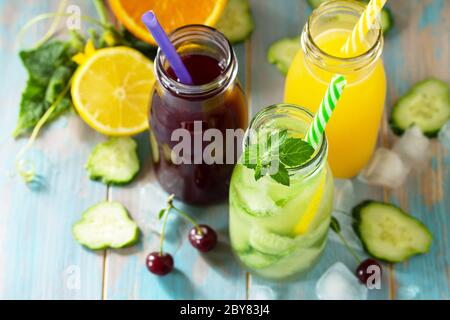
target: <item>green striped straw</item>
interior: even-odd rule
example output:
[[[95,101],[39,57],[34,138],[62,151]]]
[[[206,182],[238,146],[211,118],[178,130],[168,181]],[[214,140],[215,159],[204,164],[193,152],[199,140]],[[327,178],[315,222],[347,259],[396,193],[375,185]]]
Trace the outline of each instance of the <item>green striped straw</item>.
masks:
[[[338,102],[347,83],[345,77],[341,75],[335,75],[332,79],[330,84],[322,101],[318,111],[315,116],[306,136],[306,140],[315,150],[319,145],[319,143],[324,133],[326,125],[328,122]]]

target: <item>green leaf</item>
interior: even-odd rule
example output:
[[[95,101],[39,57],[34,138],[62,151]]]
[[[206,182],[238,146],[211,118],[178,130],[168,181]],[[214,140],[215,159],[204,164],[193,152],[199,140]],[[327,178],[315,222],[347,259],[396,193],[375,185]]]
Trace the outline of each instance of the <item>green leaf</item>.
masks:
[[[163,209],[159,212],[158,217],[159,220],[161,220],[164,216],[167,210],[166,208],[164,209]]]
[[[280,161],[284,164],[289,167],[296,167],[301,165],[308,161],[314,153],[314,148],[308,143],[301,139],[295,138],[288,138],[280,147]]]
[[[20,52],[20,56],[24,65],[28,72],[29,76],[26,86],[22,94],[18,122],[13,136],[17,137],[28,132],[33,128],[62,92],[67,85],[75,70],[76,64],[71,59],[73,55],[80,46],[79,39],[75,40],[74,35],[69,42],[56,41],[48,42],[35,49]],[[51,115],[50,120],[54,119],[60,115],[65,111],[71,108],[71,104],[70,93],[67,94],[56,107],[55,111]]]
[[[253,145],[248,148],[245,148],[242,159],[243,159],[243,165],[250,169],[255,169],[257,165],[258,161],[258,145]]]
[[[290,186],[290,180],[288,171],[285,166],[281,163],[279,163],[279,168],[277,172],[277,173],[271,175],[272,180],[273,179],[277,182],[281,184],[286,186]]]
[[[258,132],[257,139],[250,142],[251,144],[245,148],[243,155],[243,165],[250,169],[255,170],[255,181],[259,180],[264,175],[269,174],[273,179],[281,184],[289,186],[290,182],[289,174],[287,168],[299,166],[308,161],[314,153],[314,149],[306,142],[301,139],[295,138],[289,138],[287,129],[276,131],[269,133],[262,133]],[[273,175],[265,169],[271,168],[273,163],[279,163],[279,171]]]
[[[338,234],[340,233],[341,229],[339,221],[334,217],[331,217],[331,219],[330,226],[333,231]]]
[[[263,168],[261,164],[257,164],[259,165],[256,165],[254,170],[255,172],[255,180],[257,181],[262,178],[262,170]]]

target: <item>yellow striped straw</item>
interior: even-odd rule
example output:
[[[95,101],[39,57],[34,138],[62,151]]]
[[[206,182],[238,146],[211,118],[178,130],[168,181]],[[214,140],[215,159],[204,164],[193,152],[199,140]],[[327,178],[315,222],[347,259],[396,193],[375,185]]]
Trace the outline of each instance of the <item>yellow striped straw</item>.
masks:
[[[349,36],[342,50],[347,54],[351,52],[356,52],[358,47],[364,42],[366,34],[370,31],[375,22],[379,17],[383,7],[386,4],[387,0],[371,0],[353,30],[351,36]]]

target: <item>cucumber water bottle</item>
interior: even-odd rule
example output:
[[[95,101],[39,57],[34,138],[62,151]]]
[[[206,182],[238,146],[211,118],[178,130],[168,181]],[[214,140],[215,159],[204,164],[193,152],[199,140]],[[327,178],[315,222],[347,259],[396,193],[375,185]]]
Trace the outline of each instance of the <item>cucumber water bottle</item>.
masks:
[[[243,265],[257,275],[277,280],[291,278],[309,270],[319,258],[326,244],[333,203],[333,178],[327,163],[327,142],[324,135],[311,157],[301,166],[287,168],[290,180],[289,187],[279,183],[269,176],[264,176],[258,180],[255,179],[255,171],[243,165],[242,161],[235,166],[230,188],[230,233],[232,248]],[[255,116],[249,128],[250,132],[276,132],[282,130],[287,130],[288,137],[304,138],[313,120],[312,114],[305,109],[291,105],[276,105],[264,109]],[[247,134],[244,143],[247,149],[253,143]]]

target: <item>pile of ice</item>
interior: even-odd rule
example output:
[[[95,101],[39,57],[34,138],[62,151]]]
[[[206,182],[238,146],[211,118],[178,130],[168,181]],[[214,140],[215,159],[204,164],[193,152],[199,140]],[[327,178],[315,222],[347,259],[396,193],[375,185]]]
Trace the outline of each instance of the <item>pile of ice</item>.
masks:
[[[429,139],[423,135],[422,131],[418,126],[413,126],[405,132],[399,140],[395,144],[391,150],[384,148],[377,149],[368,165],[363,170],[359,176],[360,180],[368,184],[392,188],[398,188],[404,183],[411,170],[421,170],[426,164],[430,157],[431,152],[430,150],[431,144]],[[445,134],[450,135],[450,133]]]

